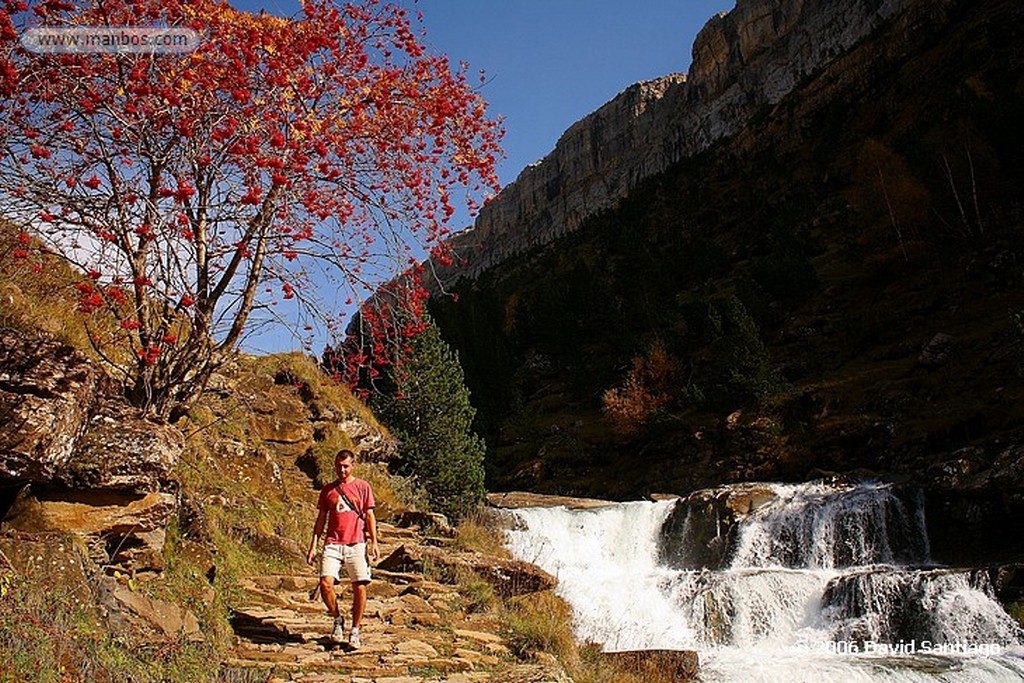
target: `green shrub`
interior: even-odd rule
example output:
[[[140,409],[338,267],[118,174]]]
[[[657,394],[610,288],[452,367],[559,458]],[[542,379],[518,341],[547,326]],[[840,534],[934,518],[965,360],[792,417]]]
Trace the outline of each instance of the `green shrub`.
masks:
[[[457,521],[473,510],[483,501],[485,442],[471,429],[476,412],[470,401],[458,357],[443,340],[436,325],[427,317],[427,328],[411,340],[410,349],[400,366],[386,368],[383,390],[373,396],[372,405],[400,442],[399,455],[395,463],[395,473],[413,477],[426,493],[433,508]]]

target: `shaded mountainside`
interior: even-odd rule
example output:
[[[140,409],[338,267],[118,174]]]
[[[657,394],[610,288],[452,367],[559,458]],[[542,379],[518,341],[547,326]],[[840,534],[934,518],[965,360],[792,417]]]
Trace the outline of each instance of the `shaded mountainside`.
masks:
[[[633,85],[565,131],[550,154],[527,168],[483,209],[472,227],[452,237],[450,245],[460,258],[452,266],[432,265],[442,284],[451,284],[463,277],[474,277],[489,267],[578,229],[586,218],[613,205],[644,181],[682,159],[704,151],[714,142],[740,131],[761,109],[775,105],[807,78],[821,72],[835,56],[845,52],[891,17],[910,7],[934,12],[933,2],[923,5],[915,0],[858,0],[840,3],[818,0],[783,2],[776,0],[740,0],[732,11],[711,17],[695,40],[690,74],[673,74]]]
[[[1021,554],[1004,542],[1024,518],[1024,362],[1021,212],[1024,100],[1024,7],[1008,0],[912,2],[842,54],[835,55],[780,100],[755,107],[741,130],[639,184],[628,196],[555,241],[510,258],[453,288],[459,298],[434,300],[431,308],[448,342],[458,349],[489,446],[489,488],[629,499],[655,491],[681,493],[729,481],[800,480],[834,472],[894,478],[926,487],[931,518],[949,534],[936,540],[938,553]],[[955,540],[966,532],[978,547]]]

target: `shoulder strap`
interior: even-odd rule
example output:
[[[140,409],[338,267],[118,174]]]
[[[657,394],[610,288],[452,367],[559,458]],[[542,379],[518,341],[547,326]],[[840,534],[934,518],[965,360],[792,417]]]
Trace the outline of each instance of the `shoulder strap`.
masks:
[[[336,482],[335,486],[339,495],[352,510],[356,513],[359,518],[365,522],[365,518],[364,514],[345,494],[341,488],[340,482]]]

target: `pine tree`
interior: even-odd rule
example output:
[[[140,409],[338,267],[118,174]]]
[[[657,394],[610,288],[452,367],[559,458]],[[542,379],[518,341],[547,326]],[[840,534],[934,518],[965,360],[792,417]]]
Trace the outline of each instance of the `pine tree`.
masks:
[[[386,372],[388,390],[385,394],[377,393],[372,401],[373,407],[401,443],[396,469],[399,474],[410,476],[425,490],[433,507],[453,519],[460,519],[480,503],[484,493],[484,442],[471,428],[475,414],[458,357],[442,338],[436,324],[425,315],[426,329],[411,339],[409,352],[401,365]]]
[[[711,307],[708,322],[711,336],[712,374],[717,383],[714,393],[727,403],[752,399],[762,400],[783,388],[783,383],[772,366],[768,352],[757,325],[742,302],[737,297],[731,297]]]

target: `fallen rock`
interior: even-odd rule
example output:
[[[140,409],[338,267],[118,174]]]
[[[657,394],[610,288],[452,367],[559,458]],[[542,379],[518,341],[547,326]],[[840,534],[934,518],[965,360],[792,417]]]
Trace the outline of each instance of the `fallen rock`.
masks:
[[[508,598],[553,589],[557,583],[557,578],[534,565],[522,561],[482,556],[472,556],[465,561],[475,573],[489,583],[501,597]]]
[[[558,583],[555,577],[536,566],[522,561],[473,554],[455,558],[448,554],[432,548],[411,546],[403,544],[378,564],[378,568],[391,572],[413,572],[422,573],[427,563],[454,577],[461,571],[471,571],[491,585],[499,596],[506,598],[551,589]]]
[[[390,572],[413,572],[422,573],[424,566],[424,556],[423,552],[412,546],[407,546],[403,544],[385,558],[378,563],[376,568]]]

